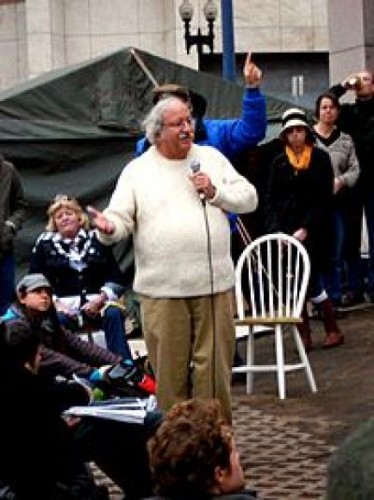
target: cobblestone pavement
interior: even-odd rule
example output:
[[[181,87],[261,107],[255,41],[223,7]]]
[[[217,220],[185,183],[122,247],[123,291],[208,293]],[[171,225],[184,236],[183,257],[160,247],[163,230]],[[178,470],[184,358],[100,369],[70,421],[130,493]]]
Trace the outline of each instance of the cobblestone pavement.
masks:
[[[270,415],[262,411],[248,408],[248,401],[246,397],[235,396],[233,404],[234,426],[236,433],[236,439],[249,486],[257,490],[259,500],[300,499],[317,499],[322,498],[326,487],[326,463],[334,447],[328,444],[322,435],[318,439],[313,435],[300,429],[297,422],[290,422],[288,418]],[[110,489],[111,499],[118,500],[122,498],[122,492],[106,478],[97,468],[95,472],[96,480],[101,484],[106,484]]]
[[[288,418],[268,414],[260,410],[248,410],[246,399],[237,397],[234,403],[234,425],[242,462],[247,477],[248,485],[256,490],[260,500],[297,499],[316,499],[323,498],[326,487],[327,460],[334,448],[321,436],[317,438],[312,434],[302,431],[297,422],[290,422]]]
[[[328,458],[335,447],[327,444],[323,436],[318,439],[313,435],[300,429],[297,423],[290,423],[289,419],[266,414],[264,411],[248,409],[246,400],[237,396],[233,405],[237,444],[240,451],[242,462],[248,481],[248,485],[257,490],[259,500],[302,499],[317,499],[322,498],[326,487],[326,466]],[[109,486],[111,499],[118,500],[122,498],[122,492],[106,478],[100,471],[96,470],[95,474],[98,482]]]
[[[322,499],[326,490],[328,461],[331,454],[348,433],[373,414],[374,404],[374,365],[373,361],[374,335],[374,308],[356,310],[339,321],[345,336],[345,344],[337,349],[323,350],[319,348],[324,335],[320,321],[313,321],[313,336],[315,347],[310,356],[318,388],[317,395],[310,392],[303,372],[287,374],[287,400],[281,401],[277,398],[274,375],[256,375],[253,395],[246,395],[244,384],[233,385],[233,424],[244,469],[249,486],[257,490],[259,500],[306,499]],[[272,349],[271,338],[258,339],[258,355],[268,357]],[[118,489],[111,485],[111,499],[116,500],[122,498]],[[98,480],[111,484],[100,473],[96,473]],[[291,345],[287,352],[287,357],[295,354]]]

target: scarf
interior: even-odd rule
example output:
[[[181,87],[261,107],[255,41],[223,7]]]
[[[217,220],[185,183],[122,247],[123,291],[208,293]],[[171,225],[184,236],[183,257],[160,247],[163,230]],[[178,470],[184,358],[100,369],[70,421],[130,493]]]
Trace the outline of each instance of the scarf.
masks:
[[[56,233],[52,239],[55,249],[59,255],[63,256],[68,259],[70,267],[79,272],[81,272],[87,265],[84,260],[89,250],[89,248],[92,242],[92,234],[84,229],[80,229],[78,233],[74,239],[62,238],[60,234]]]
[[[286,146],[285,151],[289,161],[293,167],[296,171],[305,170],[309,167],[311,158],[312,150],[312,146],[308,145],[305,145],[304,149],[300,157],[297,158],[293,150],[288,146]]]

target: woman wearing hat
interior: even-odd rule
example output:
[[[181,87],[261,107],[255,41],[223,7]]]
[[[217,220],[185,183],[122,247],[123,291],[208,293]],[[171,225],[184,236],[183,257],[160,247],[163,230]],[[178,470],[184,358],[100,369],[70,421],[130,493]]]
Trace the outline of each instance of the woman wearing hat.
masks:
[[[280,136],[282,147],[280,154],[275,157],[271,168],[265,204],[265,220],[267,232],[284,232],[292,235],[303,243],[307,248],[311,262],[311,276],[308,294],[310,299],[321,307],[326,335],[323,346],[327,348],[343,344],[344,338],[338,327],[331,302],[321,284],[321,274],[327,259],[327,239],[330,229],[333,186],[333,172],[330,157],[326,152],[314,146],[314,138],[313,133],[308,124],[306,114],[298,108],[291,108],[285,112],[282,118],[282,130]],[[306,307],[304,305],[303,321],[299,329],[307,352],[312,348],[311,332]]]

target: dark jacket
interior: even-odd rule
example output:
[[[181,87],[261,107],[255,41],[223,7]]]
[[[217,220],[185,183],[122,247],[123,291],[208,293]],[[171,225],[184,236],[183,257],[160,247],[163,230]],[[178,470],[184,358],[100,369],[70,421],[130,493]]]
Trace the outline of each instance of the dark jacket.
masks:
[[[84,294],[99,293],[102,287],[107,286],[119,297],[124,290],[121,284],[123,279],[121,272],[113,254],[112,248],[104,245],[98,240],[94,230],[86,231],[82,229],[79,232],[79,239],[78,248],[81,253],[81,259],[76,267],[72,267],[67,256],[68,247],[59,234],[54,232],[45,232],[40,235],[32,249],[29,273],[41,273],[45,275],[50,283],[55,294],[59,297],[74,296]]]
[[[2,403],[2,410],[0,414],[0,440],[1,444],[0,463],[0,482],[9,486],[16,495],[16,500],[51,500],[94,498],[81,494],[74,495],[73,491],[83,481],[87,479],[84,463],[79,461],[74,450],[73,438],[68,427],[61,417],[61,412],[72,405],[88,403],[88,396],[80,386],[63,383],[54,383],[39,376],[22,367],[12,366],[1,358],[0,375],[0,396]],[[61,484],[69,485],[68,489]]]
[[[239,155],[235,160],[234,165],[237,171],[256,187],[258,198],[258,205],[255,211],[250,213],[241,214],[240,218],[249,233],[252,240],[262,235],[266,232],[264,217],[264,213],[265,203],[271,167],[275,157],[282,153],[283,149],[282,142],[277,138],[265,143],[252,148],[248,148],[245,152]],[[244,250],[243,242],[241,240],[240,251]],[[238,240],[233,239],[234,243]]]
[[[370,99],[366,100],[358,99],[353,103],[344,103],[342,104],[338,123],[341,129],[352,137],[355,147],[357,157],[359,161],[361,171],[359,179],[360,186],[366,189],[372,190],[374,186],[374,96]],[[347,91],[341,84],[337,84],[328,90],[339,98]]]
[[[327,259],[329,247],[329,234],[331,234],[333,187],[333,171],[329,154],[314,146],[313,149],[309,169],[297,171],[293,168],[284,152],[275,157],[271,168],[265,204],[265,223],[267,232],[283,232],[292,235],[297,229],[304,228],[308,230],[308,237],[304,243],[310,255],[311,260],[320,267]]]
[[[0,154],[0,257],[5,254],[13,252],[14,237],[18,230],[21,228],[26,216],[26,209],[27,205],[25,198],[20,176],[13,164],[3,159]]]
[[[8,310],[3,319],[7,324],[7,328],[17,328],[17,322],[21,321],[26,323],[41,336],[42,346],[42,356],[40,372],[50,375],[61,375],[69,378],[74,374],[82,376],[89,376],[95,368],[105,365],[110,365],[118,363],[121,357],[95,344],[80,339],[78,335],[67,330],[60,325],[54,309],[51,309],[50,315],[37,318],[32,318],[20,304],[13,304]]]

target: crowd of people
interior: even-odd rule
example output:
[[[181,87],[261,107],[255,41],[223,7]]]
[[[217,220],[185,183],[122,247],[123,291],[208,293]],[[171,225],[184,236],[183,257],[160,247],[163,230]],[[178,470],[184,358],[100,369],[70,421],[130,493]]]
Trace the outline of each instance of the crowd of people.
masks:
[[[323,281],[323,270],[327,267],[329,243],[330,220],[333,186],[333,174],[330,157],[325,151],[315,145],[313,133],[307,122],[305,113],[298,109],[291,108],[283,114],[282,127],[279,140],[279,150],[274,157],[270,170],[264,205],[264,230],[269,233],[282,232],[293,236],[304,244],[310,257],[311,271],[307,296],[310,300],[319,304],[323,311],[323,317],[326,334],[324,347],[332,347],[341,344],[344,338],[337,325],[331,302],[325,289]],[[298,327],[306,350],[310,351],[312,347],[312,340],[307,308],[305,302],[302,314],[303,323]]]
[[[47,209],[46,231],[37,238],[30,254],[29,273],[16,283],[13,239],[24,221],[27,205],[20,177],[13,165],[1,158],[2,218],[0,249],[1,366],[0,393],[12,401],[12,411],[2,416],[1,432],[13,456],[22,455],[24,460],[0,462],[0,488],[1,498],[105,498],[105,491],[97,489],[85,464],[94,460],[125,492],[126,498],[141,499],[156,493],[161,498],[253,498],[256,493],[243,490],[245,484],[231,429],[231,371],[235,350],[233,295],[235,257],[241,252],[237,228],[239,220],[252,238],[267,232],[286,232],[301,241],[309,252],[312,270],[307,298],[321,310],[326,333],[323,348],[337,347],[345,341],[335,316],[336,307],[374,298],[374,177],[370,165],[374,144],[374,75],[364,70],[317,97],[314,127],[302,109],[290,108],[283,115],[280,137],[259,145],[266,133],[266,102],[260,90],[262,73],[248,54],[243,70],[245,86],[242,117],[229,120],[205,119],[206,99],[179,85],[169,84],[156,88],[153,107],[144,119],[145,138],[138,142],[134,159],[123,169],[106,210],[86,207],[68,194],[56,195]],[[75,423],[60,417],[62,411],[75,402],[89,404],[95,388],[109,383],[120,378],[128,390],[144,396],[156,393],[159,409],[143,427],[84,418]],[[125,310],[119,300],[127,286],[132,286],[141,303],[141,324],[152,372],[142,369],[133,358],[125,332]],[[113,244],[132,236],[135,272],[133,285],[126,284],[112,250]],[[369,264],[365,281],[360,271],[361,221],[364,212],[368,226]],[[24,392],[31,408],[33,398],[41,403],[37,413],[24,426],[20,420],[22,412],[15,395]],[[83,340],[76,334],[84,328],[103,328],[107,349]],[[299,328],[306,351],[314,348],[306,303]],[[42,448],[43,459],[28,469],[24,450]],[[356,92],[356,102],[342,105],[338,98],[348,90]]]

